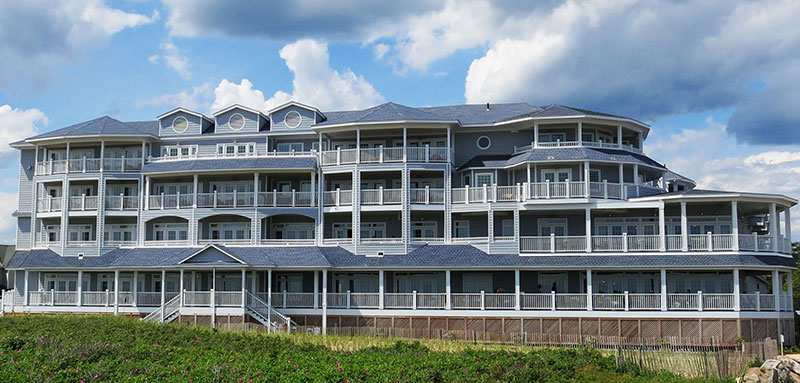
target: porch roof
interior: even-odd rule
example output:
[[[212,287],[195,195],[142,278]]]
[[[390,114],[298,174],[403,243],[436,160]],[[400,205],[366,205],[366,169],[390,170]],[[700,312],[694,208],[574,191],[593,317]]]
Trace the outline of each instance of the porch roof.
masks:
[[[299,247],[217,247],[245,263],[231,264],[204,263],[188,265],[180,263],[203,249],[197,247],[116,249],[98,257],[62,257],[50,250],[16,250],[6,269],[58,269],[73,270],[91,268],[109,269],[120,268],[146,268],[187,266],[218,267],[271,267],[284,268],[301,267],[357,269],[362,268],[386,268],[390,269],[419,268],[439,269],[444,268],[464,269],[477,268],[526,268],[549,269],[578,268],[676,268],[701,266],[714,268],[735,267],[797,267],[792,257],[773,255],[718,254],[610,255],[547,255],[488,254],[470,245],[426,245],[412,251],[406,255],[388,255],[381,257],[367,257],[354,254],[340,247],[319,247],[313,246]]]
[[[666,169],[663,165],[645,155],[633,153],[625,150],[617,149],[582,147],[565,147],[561,148],[537,148],[533,150],[515,155],[477,155],[459,167],[458,171],[474,168],[509,168],[527,162],[583,161],[596,161],[631,164],[637,164],[662,169]]]

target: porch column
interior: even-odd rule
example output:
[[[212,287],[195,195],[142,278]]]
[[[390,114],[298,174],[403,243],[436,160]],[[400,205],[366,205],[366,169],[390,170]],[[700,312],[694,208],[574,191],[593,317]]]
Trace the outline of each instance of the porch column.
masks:
[[[359,164],[360,162],[360,128],[357,128],[356,131],[356,164]]]
[[[147,158],[146,151],[146,142],[144,141],[142,141],[141,150],[141,164],[142,168],[144,167],[146,156]]]
[[[24,283],[23,288],[24,300],[24,304],[26,307],[29,303],[29,290],[28,286],[29,282],[29,271],[25,269],[24,274]]]
[[[686,202],[680,202],[681,222],[681,243],[683,252],[687,252],[689,243],[688,242],[689,238],[688,229],[688,224],[687,209]]]
[[[533,139],[534,147],[538,147],[539,137],[539,125],[538,123],[534,123],[534,135]]]
[[[313,291],[313,308],[316,309],[319,307],[319,274],[317,270],[313,271],[314,277],[314,279],[313,284],[314,282]]]
[[[618,166],[618,176],[620,185],[624,188],[622,185],[624,184],[624,167],[622,163],[621,162]]]
[[[769,230],[771,238],[771,251],[775,252],[777,249],[778,229],[779,219],[776,210],[776,203],[771,203],[769,209]]]
[[[582,126],[582,122],[578,122],[577,125],[577,138],[578,146],[582,146],[582,130],[583,132]]]
[[[791,226],[790,207],[787,207],[784,211],[784,223],[785,227],[784,234],[785,238],[789,240],[789,243],[791,243]],[[784,249],[788,252],[791,252],[791,248],[787,249]]]
[[[526,192],[523,194],[528,196],[528,199],[532,199],[536,197],[536,196],[531,193],[532,190],[531,185],[531,166],[529,162],[527,164],[526,162],[527,178]],[[468,197],[466,197],[467,199],[468,201]]]
[[[586,248],[586,252],[592,252],[592,235],[591,214],[591,210],[588,206],[585,209],[585,224]]]
[[[452,309],[451,288],[451,270],[447,269],[446,271],[445,269],[445,290],[446,298],[445,296],[446,309],[448,310]]]
[[[327,273],[327,269],[323,269],[322,272],[322,330],[322,334],[325,335],[327,334],[327,281],[328,277]]]
[[[451,128],[448,124],[446,135],[447,133],[446,142],[447,152],[446,156],[448,164],[452,164],[451,151],[451,144],[452,146],[451,137]]]
[[[145,176],[145,189],[143,197],[143,205],[145,210],[149,210],[149,201],[150,191],[151,187],[150,186],[151,180],[149,176]]]
[[[161,292],[160,299],[161,305],[162,307],[165,303],[166,274],[166,270],[162,268],[161,275]]]
[[[788,280],[787,281],[788,291],[787,293],[789,297],[790,297],[794,297],[793,292],[793,273],[788,271],[787,276]],[[790,312],[794,312],[793,302],[793,298],[789,298],[791,299],[788,299],[789,306],[788,311]]]
[[[622,146],[622,126],[617,126],[617,146],[620,147]]]
[[[667,311],[667,274],[666,269],[661,269],[660,272],[661,287],[660,291],[661,299],[661,311]]]
[[[635,163],[633,166],[633,174],[634,178],[633,179],[633,183],[637,185],[639,184],[638,177],[639,171],[638,164]]]
[[[210,300],[211,306],[211,320],[212,328],[216,328],[216,273],[216,269],[212,267],[212,273],[211,290],[210,294],[211,296]]]
[[[316,206],[315,203],[316,197],[315,199],[316,183],[316,171],[312,171],[311,174],[311,178],[310,183],[311,181],[310,190],[310,206]]]
[[[242,298],[241,307],[244,308],[246,304],[247,293],[246,284],[246,271],[243,267],[241,270],[241,288]]]
[[[593,308],[593,299],[592,270],[587,268],[586,273],[586,283],[587,305],[587,310],[592,312]]]
[[[82,294],[82,287],[83,271],[79,269],[78,273],[77,282],[77,289],[78,293],[77,300],[77,306],[82,306],[83,297]]]
[[[519,300],[522,294],[520,294],[519,279],[519,269],[515,269],[517,270],[514,270],[514,310],[519,310],[520,308],[520,302]]]
[[[267,272],[267,300],[268,306],[272,307],[271,301],[272,297],[272,269],[268,269]]]
[[[385,291],[385,280],[384,271],[385,270],[381,269],[378,271],[379,283],[379,309],[384,309],[385,305],[384,297]]]
[[[118,270],[114,270],[114,315],[118,315],[119,313],[119,277],[120,271]]]
[[[583,178],[586,198],[590,198],[590,165],[589,161],[584,161],[583,164]]]
[[[105,141],[101,139],[100,154],[100,159],[99,172],[103,173],[104,169],[104,159],[105,145]],[[144,152],[143,150],[143,156],[141,157],[144,157]],[[123,170],[124,168],[124,163],[123,165]],[[143,144],[144,146],[144,141]]]
[[[184,269],[180,269],[179,271],[180,275],[179,286],[180,306],[183,307],[184,303],[184,293],[185,289],[184,284]]]
[[[134,271],[133,276],[133,290],[132,305],[133,307],[137,307],[138,295],[138,271]]]
[[[738,207],[738,201],[731,201],[731,217],[733,241],[732,242],[732,250],[739,251],[739,242]]]
[[[658,223],[659,243],[660,243],[659,247],[659,251],[663,252],[666,251],[666,240],[665,209],[665,205],[662,199],[659,203],[658,211],[659,219]]]
[[[407,162],[407,127],[403,126],[403,162]],[[350,189],[355,190],[355,187]]]
[[[774,311],[780,311],[780,303],[781,299],[780,298],[782,290],[782,285],[780,279],[780,274],[777,269],[772,271],[772,289],[774,301]]]
[[[193,207],[197,209],[198,189],[199,179],[199,175],[194,173],[193,178],[193,194],[194,192],[193,199]]]
[[[741,306],[740,293],[741,295],[739,269],[733,269],[733,276],[732,274],[733,282],[734,304],[734,311],[740,311]]]

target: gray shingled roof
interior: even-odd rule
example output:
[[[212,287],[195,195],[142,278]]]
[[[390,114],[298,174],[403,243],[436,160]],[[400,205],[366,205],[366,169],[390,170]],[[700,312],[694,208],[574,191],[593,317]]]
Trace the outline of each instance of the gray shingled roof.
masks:
[[[525,103],[505,103],[503,104],[490,104],[488,111],[485,104],[478,104],[456,105],[432,107],[423,107],[418,109],[429,112],[450,120],[457,120],[463,125],[486,125],[501,122],[528,115],[542,110],[542,108]]]
[[[302,156],[295,157],[282,157],[240,158],[205,160],[167,161],[150,163],[146,163],[141,171],[145,174],[175,172],[223,170],[269,169],[307,169],[311,170],[316,168],[316,160],[314,157]]]
[[[629,255],[621,256],[599,255],[573,256],[546,255],[488,254],[470,245],[425,245],[405,255],[389,255],[381,257],[368,257],[355,255],[340,247],[218,247],[250,266],[276,267],[395,268],[497,268],[520,267],[526,268],[641,267],[647,268],[696,266],[711,267],[749,266],[756,267],[778,266],[785,267],[797,267],[792,258],[782,256],[730,255],[709,254],[699,255],[668,254],[662,255]],[[61,257],[49,250],[16,251],[7,269],[34,268],[69,269],[86,268],[143,267],[159,267],[176,266],[180,261],[201,250],[200,248],[137,248],[114,250],[99,257],[85,257],[81,260],[74,257]]]
[[[108,135],[117,135],[134,136],[138,135],[145,136],[157,136],[158,132],[158,126],[156,121],[138,121],[126,123],[107,116],[98,118],[59,129],[45,133],[29,138],[30,139],[39,139],[66,136]]]
[[[327,120],[316,124],[316,126],[324,126],[351,123],[379,122],[388,121],[455,121],[455,119],[449,119],[423,110],[389,102],[366,109],[358,111],[331,112],[326,114]]]
[[[482,155],[474,157],[459,167],[457,170],[480,167],[495,168],[500,168],[509,167],[529,161],[556,161],[560,160],[577,161],[582,161],[587,160],[632,163],[636,163],[661,168],[665,167],[656,161],[644,155],[629,152],[625,150],[582,147],[564,148],[540,148],[515,155]]]

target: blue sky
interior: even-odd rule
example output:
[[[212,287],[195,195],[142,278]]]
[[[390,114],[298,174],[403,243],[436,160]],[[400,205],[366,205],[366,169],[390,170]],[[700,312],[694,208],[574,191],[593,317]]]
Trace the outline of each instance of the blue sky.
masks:
[[[188,0],[105,0],[0,1],[0,140],[12,141],[104,115],[124,120],[148,120],[179,105],[206,112],[234,102],[265,110],[290,98],[328,110],[361,108],[388,101],[414,106],[495,102],[527,102],[538,105],[557,103],[633,117],[653,124],[645,148],[647,153],[676,171],[696,180],[701,187],[800,195],[800,56],[800,26],[793,17],[800,13],[800,1],[648,1],[626,0],[527,1],[445,0],[364,3],[348,0],[329,2],[306,0],[279,2]],[[4,145],[0,157],[7,166],[0,170],[0,242],[12,242],[17,188],[17,153]],[[800,211],[793,226],[800,231]]]

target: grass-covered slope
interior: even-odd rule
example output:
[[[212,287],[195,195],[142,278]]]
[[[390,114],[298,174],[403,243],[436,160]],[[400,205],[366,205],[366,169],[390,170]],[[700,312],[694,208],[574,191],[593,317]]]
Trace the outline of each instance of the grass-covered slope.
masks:
[[[645,377],[617,371],[613,358],[588,349],[548,349],[469,347],[457,343],[450,352],[441,342],[432,348],[415,342],[387,342],[380,346],[369,346],[371,341],[348,338],[295,336],[271,336],[257,333],[220,331],[176,324],[155,325],[128,318],[107,316],[17,316],[0,318],[0,382],[114,382],[131,381],[172,382],[492,382],[685,382],[680,378],[664,375]]]

